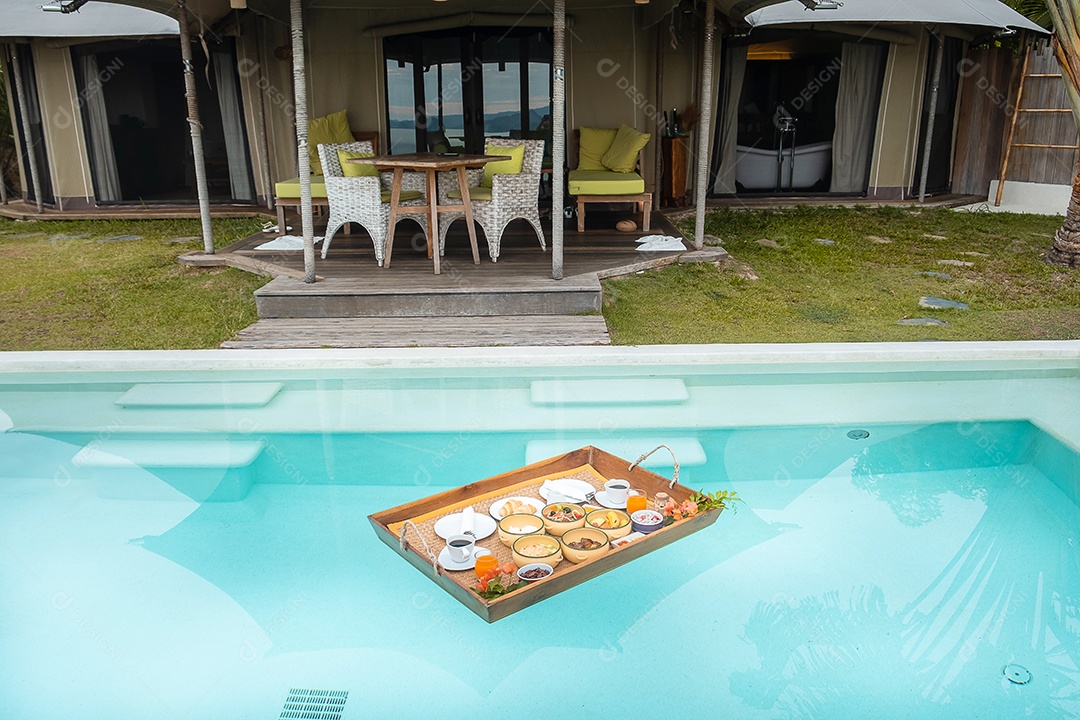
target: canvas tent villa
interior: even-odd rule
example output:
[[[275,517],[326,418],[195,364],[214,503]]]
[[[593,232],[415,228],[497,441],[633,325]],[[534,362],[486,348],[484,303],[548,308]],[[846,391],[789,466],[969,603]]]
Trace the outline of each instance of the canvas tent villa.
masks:
[[[628,126],[653,134],[641,169],[647,187],[655,187],[665,113],[697,109],[701,115],[686,139],[686,194],[700,205],[707,195],[830,194],[894,199],[950,188],[957,145],[965,52],[973,41],[1039,28],[995,0],[967,0],[955,3],[907,0],[903,15],[884,15],[895,3],[740,0],[691,1],[567,0],[552,13],[544,4],[461,0],[346,0],[332,5],[280,0],[207,0],[180,6],[163,0],[134,0],[131,4],[176,16],[180,7],[187,14],[202,130],[221,124],[221,131],[204,144],[209,191],[203,201],[271,202],[281,182],[297,177],[309,160],[297,154],[296,110],[316,119],[344,109],[351,129],[378,137],[379,151],[397,153],[429,149],[482,151],[485,137],[496,135],[546,140],[546,168],[559,188],[566,162],[573,168],[575,128]],[[39,29],[36,34],[12,31],[8,43],[38,61],[21,72],[46,103],[39,112],[46,118],[60,106],[79,111],[66,134],[67,151],[51,148],[52,132],[44,132],[44,154],[54,165],[72,163],[53,175],[83,177],[79,193],[52,186],[55,198],[79,197],[98,206],[127,201],[131,193],[110,191],[88,109],[55,89],[78,85],[78,76],[94,46],[88,37],[63,42]],[[86,21],[101,3],[93,0],[73,16],[38,12],[42,20]],[[302,59],[305,87],[297,96],[292,68]],[[113,145],[125,129],[109,116]],[[232,86],[240,99],[234,108],[223,100]],[[102,83],[107,115],[112,84]],[[117,80],[139,62],[118,69]],[[562,246],[554,242],[553,266]]]

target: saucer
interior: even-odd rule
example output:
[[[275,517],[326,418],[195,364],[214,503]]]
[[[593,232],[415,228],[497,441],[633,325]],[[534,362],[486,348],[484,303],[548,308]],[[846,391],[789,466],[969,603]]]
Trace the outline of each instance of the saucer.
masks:
[[[601,490],[595,493],[595,498],[596,502],[606,508],[613,509],[626,509],[626,503],[625,499],[622,503],[615,503],[607,497],[607,490]]]
[[[462,513],[459,512],[442,517],[435,523],[434,530],[437,535],[444,540],[453,535],[460,534]],[[473,536],[479,541],[493,534],[497,528],[497,522],[487,514],[475,513],[474,518]]]
[[[471,569],[475,567],[477,557],[492,554],[489,550],[481,547],[477,547],[472,555],[463,562],[459,563],[453,560],[450,555],[450,551],[448,547],[444,547],[438,557],[438,564],[448,571],[461,571]]]

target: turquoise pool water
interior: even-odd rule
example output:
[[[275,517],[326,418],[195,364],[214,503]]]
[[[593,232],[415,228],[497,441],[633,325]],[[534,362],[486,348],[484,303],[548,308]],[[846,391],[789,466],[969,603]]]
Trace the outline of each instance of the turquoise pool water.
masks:
[[[150,373],[124,381],[112,375],[0,378],[0,621],[0,718],[278,718],[290,687],[348,692],[341,717],[578,717],[607,709],[621,717],[847,718],[1074,717],[1080,714],[1080,461],[1075,413],[1080,385],[1074,368],[1034,366],[959,372],[918,368],[821,375],[800,367],[766,374],[728,374],[713,368],[655,367],[564,372],[548,369],[486,371],[250,373],[218,385],[197,374]],[[706,530],[489,626],[473,615],[375,539],[367,514],[591,442],[628,458],[661,440],[671,441],[681,456],[683,484],[708,490],[735,489],[747,502]]]

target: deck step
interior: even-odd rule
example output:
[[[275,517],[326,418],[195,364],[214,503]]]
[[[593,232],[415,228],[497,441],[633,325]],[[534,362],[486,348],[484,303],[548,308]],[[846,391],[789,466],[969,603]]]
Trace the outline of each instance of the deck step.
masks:
[[[680,465],[687,466],[705,465],[707,458],[705,450],[697,438],[691,437],[658,437],[617,437],[583,438],[579,437],[553,440],[537,440],[529,441],[526,446],[526,464],[530,464],[572,451],[583,446],[590,445],[632,460],[662,444],[668,445],[674,452]],[[661,449],[645,460],[641,466],[667,468],[673,466],[671,454]]]
[[[559,281],[543,278],[511,279],[494,286],[480,286],[450,279],[428,281],[426,276],[420,279],[409,277],[411,285],[403,281],[401,286],[381,287],[330,277],[321,282],[309,284],[293,278],[279,276],[254,292],[259,318],[416,317],[529,315],[563,315],[600,311],[603,291],[596,276],[578,276]]]
[[[221,441],[192,439],[146,438],[142,439],[109,439],[93,442],[82,448],[72,459],[72,465],[85,469],[99,482],[99,492],[103,497],[130,499],[148,499],[160,496],[160,488],[148,485],[146,473],[153,474],[180,492],[197,501],[237,501],[246,497],[254,481],[252,466],[265,448],[262,441]]]
[[[610,343],[604,317],[597,315],[525,315],[521,316],[344,318],[287,318],[263,319],[239,332],[235,338],[222,344],[222,348],[243,349],[416,347],[525,346],[597,345]]]
[[[134,385],[115,401],[116,405],[129,408],[156,408],[160,407],[195,408],[262,407],[271,401],[284,386],[280,383],[231,383],[147,383]]]
[[[648,380],[620,379],[539,380],[531,382],[531,400],[533,404],[558,406],[579,405],[664,404],[681,404],[690,398],[684,380],[673,378],[657,378]]]

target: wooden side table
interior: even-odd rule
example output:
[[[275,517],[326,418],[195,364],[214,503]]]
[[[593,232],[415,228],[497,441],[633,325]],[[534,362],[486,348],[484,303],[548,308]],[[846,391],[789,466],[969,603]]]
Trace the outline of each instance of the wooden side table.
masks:
[[[676,206],[681,207],[686,206],[687,136],[662,136],[663,170],[661,185],[661,205],[668,207]]]

